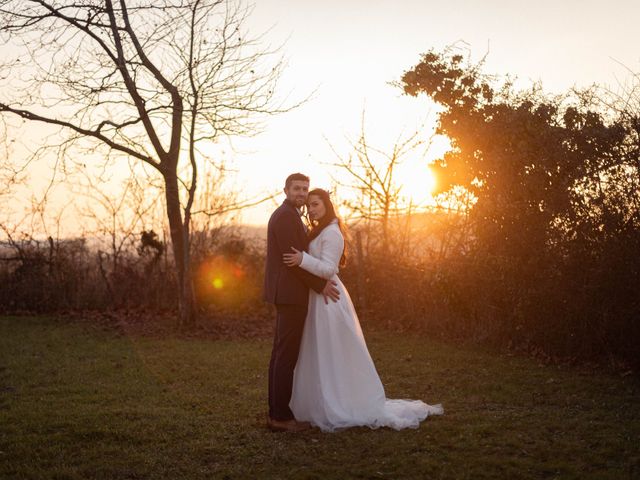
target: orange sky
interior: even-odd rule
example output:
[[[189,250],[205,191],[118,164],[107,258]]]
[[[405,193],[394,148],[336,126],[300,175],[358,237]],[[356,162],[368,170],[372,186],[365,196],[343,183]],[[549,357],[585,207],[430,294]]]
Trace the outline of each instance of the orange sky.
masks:
[[[294,112],[273,120],[264,134],[240,145],[255,151],[236,156],[241,177],[252,190],[279,185],[289,172],[299,170],[310,173],[315,186],[326,186],[330,181],[327,167],[320,164],[335,160],[325,138],[341,152],[349,152],[344,136],[355,137],[359,131],[361,110],[366,109],[367,127],[374,144],[389,148],[398,136],[432,120],[426,100],[403,97],[400,91],[388,85],[419,60],[419,55],[432,47],[439,48],[458,42],[465,42],[473,59],[479,60],[487,51],[486,72],[516,75],[524,87],[539,79],[547,90],[561,92],[575,85],[586,86],[595,82],[615,86],[618,80],[630,77],[621,64],[640,72],[640,30],[636,27],[640,14],[640,2],[636,0],[616,0],[609,2],[590,0],[541,0],[534,2],[498,0],[408,1],[378,0],[329,0],[322,2],[294,2],[283,0],[262,0],[256,4],[252,20],[258,29],[273,28],[268,36],[276,41],[287,39],[284,51],[289,60],[289,67],[283,79],[282,89],[302,95],[317,88],[315,98]],[[270,206],[245,213],[245,221],[261,223],[268,215]],[[405,167],[420,179],[425,161],[417,158]]]
[[[613,87],[631,76],[624,66],[640,72],[640,31],[636,25],[640,15],[640,0],[615,0],[608,2],[589,0],[540,0],[536,2],[496,0],[411,1],[391,0],[326,0],[322,2],[296,2],[284,0],[259,0],[247,25],[252,32],[267,32],[264,40],[272,45],[284,44],[282,51],[288,60],[288,67],[281,81],[280,94],[297,100],[315,91],[312,99],[292,112],[268,119],[263,133],[253,138],[233,140],[233,149],[222,147],[225,157],[238,171],[235,183],[250,194],[281,188],[284,178],[293,171],[307,172],[312,178],[312,186],[329,187],[331,168],[323,164],[335,161],[329,142],[341,153],[348,154],[346,137],[355,138],[359,131],[362,111],[366,110],[366,129],[373,145],[388,150],[398,136],[412,132],[421,125],[433,126],[434,114],[426,100],[404,97],[399,90],[388,84],[417,62],[420,54],[432,47],[438,49],[456,42],[465,42],[472,59],[478,60],[488,51],[485,72],[516,75],[522,87],[540,79],[547,90],[561,92],[575,85],[585,86],[595,82]],[[416,180],[406,188],[420,201],[419,186],[426,181],[424,152],[402,166],[401,178]],[[243,221],[254,224],[266,223],[272,204],[245,211]],[[48,176],[44,164],[40,164],[30,184],[37,195]],[[58,198],[64,199],[64,191],[57,191]]]

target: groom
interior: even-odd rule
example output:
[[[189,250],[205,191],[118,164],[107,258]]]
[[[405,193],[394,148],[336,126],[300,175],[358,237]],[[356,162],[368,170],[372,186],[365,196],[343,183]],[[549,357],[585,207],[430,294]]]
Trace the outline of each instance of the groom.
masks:
[[[305,205],[309,189],[309,178],[301,173],[295,173],[286,178],[284,191],[286,198],[280,207],[273,212],[268,223],[264,294],[264,300],[275,305],[277,314],[274,340],[269,368],[269,411],[267,425],[272,431],[283,431],[298,432],[309,428],[309,423],[296,421],[289,407],[292,389],[294,367],[297,361],[304,324],[307,312],[309,288],[323,294],[327,303],[329,298],[336,302],[339,296],[335,282],[326,280],[311,274],[298,267],[287,267],[283,261],[283,254],[292,252],[291,247],[301,251],[307,248],[306,230],[301,218],[301,208]]]

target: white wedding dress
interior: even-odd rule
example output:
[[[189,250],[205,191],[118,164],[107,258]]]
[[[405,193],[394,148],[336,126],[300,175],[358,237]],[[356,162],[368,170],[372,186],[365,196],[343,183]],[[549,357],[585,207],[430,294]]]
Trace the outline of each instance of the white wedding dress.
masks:
[[[309,245],[309,253],[304,253],[300,267],[320,277],[336,281],[340,292],[340,301],[325,304],[323,296],[313,291],[309,295],[309,308],[304,328],[298,361],[295,368],[292,395],[290,407],[298,421],[307,421],[326,432],[354,426],[366,426],[371,428],[388,427],[398,430],[405,428],[415,428],[429,415],[443,414],[441,405],[429,405],[419,400],[390,400],[386,398],[384,389],[367,348],[357,316],[347,290],[337,276],[339,261],[343,252],[344,240],[336,220],[323,230]]]

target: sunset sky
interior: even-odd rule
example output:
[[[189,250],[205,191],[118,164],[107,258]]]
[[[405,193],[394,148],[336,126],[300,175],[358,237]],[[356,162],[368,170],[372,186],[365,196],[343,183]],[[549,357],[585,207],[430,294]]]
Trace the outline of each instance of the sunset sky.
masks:
[[[598,1],[594,0],[544,0],[533,2],[499,0],[407,1],[379,0],[328,0],[320,3],[262,0],[257,2],[251,20],[260,31],[272,27],[267,36],[275,42],[286,41],[283,51],[289,64],[281,85],[282,91],[302,96],[317,89],[313,99],[295,111],[271,120],[266,131],[258,137],[239,143],[245,151],[236,156],[240,180],[256,190],[280,185],[288,173],[299,170],[311,174],[313,186],[330,186],[330,168],[322,163],[335,161],[329,142],[342,154],[350,152],[345,137],[355,138],[359,132],[361,113],[366,110],[366,129],[374,145],[388,150],[399,135],[412,132],[422,124],[432,125],[433,115],[426,99],[403,97],[400,90],[388,84],[418,62],[421,54],[431,48],[441,49],[458,41],[476,61],[488,53],[485,72],[515,75],[523,87],[540,80],[545,89],[552,92],[563,92],[575,85],[582,86],[598,83],[616,88],[618,82],[628,80],[631,74],[625,68],[640,72],[640,30],[636,27],[640,14],[640,2],[633,0]],[[415,180],[406,187],[419,198],[419,185],[426,180],[425,159],[416,158],[404,165],[404,178]],[[245,220],[252,223],[264,222],[271,205],[245,212]]]
[[[281,80],[279,95],[295,101],[313,94],[307,102],[292,112],[267,119],[264,131],[256,137],[234,140],[232,149],[224,147],[223,157],[238,171],[234,183],[249,195],[281,189],[285,176],[297,170],[312,176],[312,186],[330,187],[332,167],[326,165],[336,160],[331,148],[346,156],[349,152],[348,138],[355,139],[359,133],[362,113],[366,115],[366,131],[373,146],[389,151],[396,139],[421,127],[425,139],[433,127],[435,112],[426,99],[405,97],[399,89],[389,85],[419,61],[421,53],[457,43],[475,61],[488,54],[484,72],[517,76],[519,86],[525,87],[539,80],[547,91],[562,92],[574,86],[587,86],[595,82],[613,88],[630,79],[631,71],[640,72],[640,30],[636,27],[640,16],[640,2],[636,0],[616,0],[609,2],[590,0],[537,1],[533,2],[498,0],[454,0],[449,2],[376,0],[326,0],[322,2],[294,2],[283,0],[261,0],[256,2],[247,26],[249,32],[265,32],[264,45],[281,45],[288,66]],[[429,182],[426,161],[442,152],[446,142],[440,142],[429,152],[421,151],[404,163],[399,174],[407,192],[417,201],[425,201],[427,193],[423,186]],[[246,211],[241,219],[246,223],[264,224],[275,204],[271,203]],[[32,181],[36,194],[46,181]],[[40,172],[47,170],[40,164]]]

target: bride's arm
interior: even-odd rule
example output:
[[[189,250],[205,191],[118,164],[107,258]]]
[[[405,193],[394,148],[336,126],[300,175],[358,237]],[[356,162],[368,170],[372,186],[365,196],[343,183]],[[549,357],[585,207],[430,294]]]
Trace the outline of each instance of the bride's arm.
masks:
[[[318,259],[306,252],[302,252],[302,260],[299,267],[313,274],[326,279],[331,279],[339,270],[339,264],[344,248],[344,239],[340,231],[332,228],[322,232],[318,240],[322,242],[321,247],[321,255]]]

